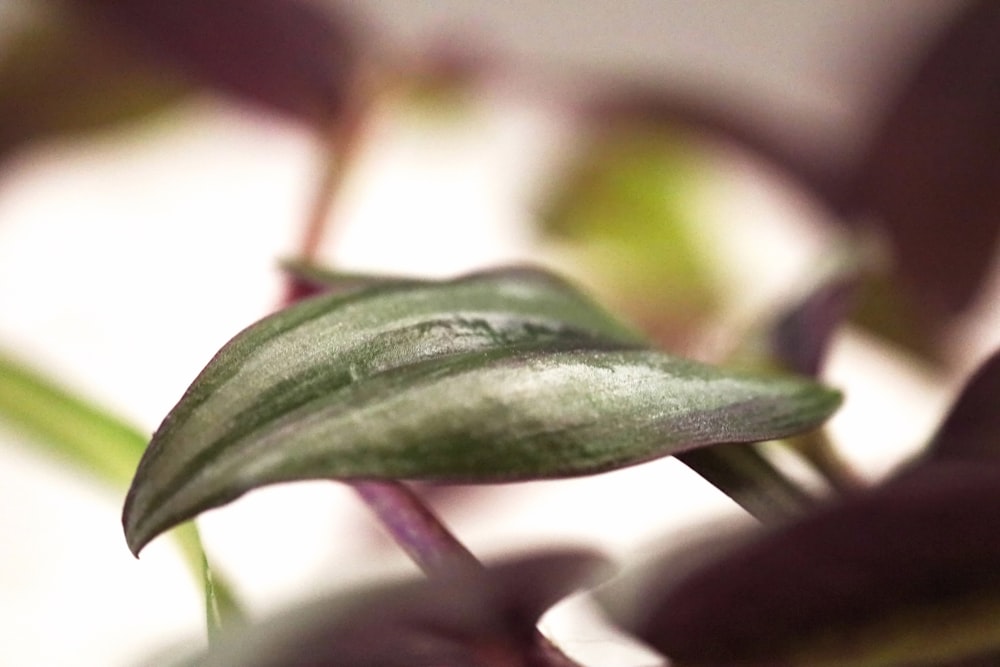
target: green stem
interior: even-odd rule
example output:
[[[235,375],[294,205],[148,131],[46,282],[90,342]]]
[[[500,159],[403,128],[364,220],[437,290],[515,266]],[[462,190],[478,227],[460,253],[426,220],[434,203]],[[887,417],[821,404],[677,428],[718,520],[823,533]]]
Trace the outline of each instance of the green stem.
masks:
[[[842,456],[831,441],[825,429],[819,429],[788,440],[788,446],[812,467],[830,486],[833,490],[842,495],[854,493],[865,488],[867,484]]]
[[[214,641],[223,629],[244,623],[245,614],[234,593],[233,589],[224,578],[213,572],[210,566],[195,522],[189,521],[175,528],[171,533],[180,549],[182,556],[192,575],[200,579],[203,585],[207,632],[210,642]]]
[[[800,516],[816,504],[814,498],[778,469],[751,444],[725,444],[690,451],[677,455],[679,459],[731,498],[752,515],[763,523],[780,522]]]

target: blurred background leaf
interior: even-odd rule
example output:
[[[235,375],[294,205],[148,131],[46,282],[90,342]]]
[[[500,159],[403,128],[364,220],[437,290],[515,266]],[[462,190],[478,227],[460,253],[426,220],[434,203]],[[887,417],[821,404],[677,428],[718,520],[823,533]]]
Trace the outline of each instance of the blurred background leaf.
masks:
[[[700,233],[694,206],[702,175],[698,153],[682,133],[652,126],[623,124],[597,132],[567,169],[565,176],[554,186],[541,210],[541,230],[581,265],[580,273],[594,289],[613,299],[619,311],[668,349],[675,348],[717,307],[719,299],[717,279],[713,266],[718,257]]]
[[[957,660],[995,653],[1000,645],[1000,630],[993,620],[1000,609],[1000,544],[992,527],[1000,509],[1000,468],[952,464],[926,466],[866,494],[861,494],[740,547],[665,591],[646,590],[644,620],[637,621],[637,635],[683,665],[785,665],[859,667],[950,664]]]
[[[147,437],[101,408],[67,390],[15,359],[0,352],[0,419],[28,436],[27,442],[35,444],[71,467],[83,470],[114,489],[125,489],[131,481],[147,443]],[[189,522],[173,532],[186,564],[199,583],[204,586],[207,626],[211,634],[224,625],[240,621],[243,615],[239,602],[227,582],[211,570],[203,550],[199,533],[194,523]]]
[[[536,623],[544,612],[578,588],[593,583],[607,572],[608,562],[592,552],[561,550],[509,559],[484,569],[457,569],[448,576],[418,581],[392,583],[304,606],[232,634],[195,664],[201,667],[279,667],[308,664],[317,667],[410,667],[440,665],[459,667],[503,667],[509,665],[550,665],[537,659]]]
[[[1000,462],[1000,372],[1000,349],[983,362],[974,375],[970,378],[932,439],[928,449],[924,454],[924,459],[932,461],[978,461],[984,464]]]
[[[69,0],[82,17],[94,20],[94,26],[104,30],[107,37],[130,46],[167,71],[287,115],[321,129],[328,129],[342,116],[356,85],[362,43],[355,26],[330,3],[307,0],[200,0]]]
[[[0,161],[10,157],[11,152],[33,141],[105,129],[121,123],[140,120],[169,108],[190,92],[190,87],[141,60],[135,58],[131,52],[78,20],[59,5],[37,3],[19,15],[19,20],[11,22],[12,31],[0,47]]]
[[[858,169],[851,194],[855,223],[872,225],[885,236],[891,257],[895,288],[902,293],[890,295],[887,288],[867,290],[860,313],[864,321],[896,341],[912,341],[912,334],[929,331],[932,339],[971,305],[995,261],[1000,233],[1000,92],[1000,5],[990,0],[969,2],[954,24],[947,27],[913,68],[908,80],[896,93]]]

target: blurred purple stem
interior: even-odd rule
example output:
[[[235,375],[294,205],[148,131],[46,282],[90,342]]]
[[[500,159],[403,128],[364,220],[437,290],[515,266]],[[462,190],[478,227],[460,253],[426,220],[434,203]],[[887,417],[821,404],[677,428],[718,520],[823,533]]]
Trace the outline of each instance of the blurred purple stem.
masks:
[[[432,577],[453,573],[455,566],[480,567],[480,563],[466,547],[458,541],[431,510],[423,502],[412,489],[398,481],[362,481],[349,483],[377,517],[396,542],[427,575]]]

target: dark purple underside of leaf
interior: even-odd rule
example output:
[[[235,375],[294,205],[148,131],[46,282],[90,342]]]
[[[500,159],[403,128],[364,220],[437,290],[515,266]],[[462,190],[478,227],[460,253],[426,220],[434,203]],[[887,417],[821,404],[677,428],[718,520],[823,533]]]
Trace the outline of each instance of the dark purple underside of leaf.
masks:
[[[915,294],[931,317],[956,314],[969,306],[993,261],[1000,232],[1000,21],[1000,5],[992,0],[973,2],[916,67],[910,82],[883,122],[859,171],[854,188],[858,213],[873,213],[889,238],[902,280]]]
[[[664,593],[651,594],[645,621],[640,623],[639,635],[670,657],[695,665],[734,664],[777,664],[821,638],[843,637],[845,645],[865,630],[910,609],[957,603],[974,596],[1000,596],[1000,538],[995,528],[1000,511],[1000,468],[943,464],[919,469],[882,487],[775,532],[704,569]]]
[[[849,313],[857,287],[857,282],[853,277],[839,276],[821,285],[804,299],[789,309],[780,317],[773,330],[771,338],[772,353],[788,369],[807,376],[817,377],[820,373],[834,335]]]
[[[984,362],[965,386],[945,420],[932,440],[927,456],[930,460],[980,460],[991,463],[1000,462],[1000,351],[996,351]]]
[[[357,593],[353,598],[325,601],[272,620],[265,625],[235,633],[214,649],[200,665],[219,667],[273,667],[307,664],[319,667],[404,667],[448,665],[452,667],[475,667],[529,664],[526,658],[535,650],[536,624],[542,614],[574,590],[602,575],[608,563],[591,552],[565,550],[520,558],[483,569],[458,569],[443,578],[385,586],[379,590]]]
[[[357,37],[351,27],[329,5],[307,0],[179,0],[79,0],[75,3],[83,10],[94,14],[120,36],[166,65],[179,69],[196,80],[225,92],[235,94],[310,123],[326,126],[336,119],[345,107],[358,57]]]

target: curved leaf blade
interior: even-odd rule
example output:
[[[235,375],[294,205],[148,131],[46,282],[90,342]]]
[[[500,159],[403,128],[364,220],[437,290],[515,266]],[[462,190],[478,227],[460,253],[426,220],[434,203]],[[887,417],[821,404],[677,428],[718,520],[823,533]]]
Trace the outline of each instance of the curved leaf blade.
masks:
[[[308,300],[259,322],[226,344],[158,429],[133,481],[123,516],[128,543],[135,553],[163,529],[265,484],[315,478],[422,479],[489,482],[582,475],[640,462],[700,445],[781,437],[816,426],[838,406],[839,394],[804,380],[780,379],[730,373],[640,347],[640,340],[564,283],[541,273],[521,270],[478,274],[446,283],[389,286]]]

